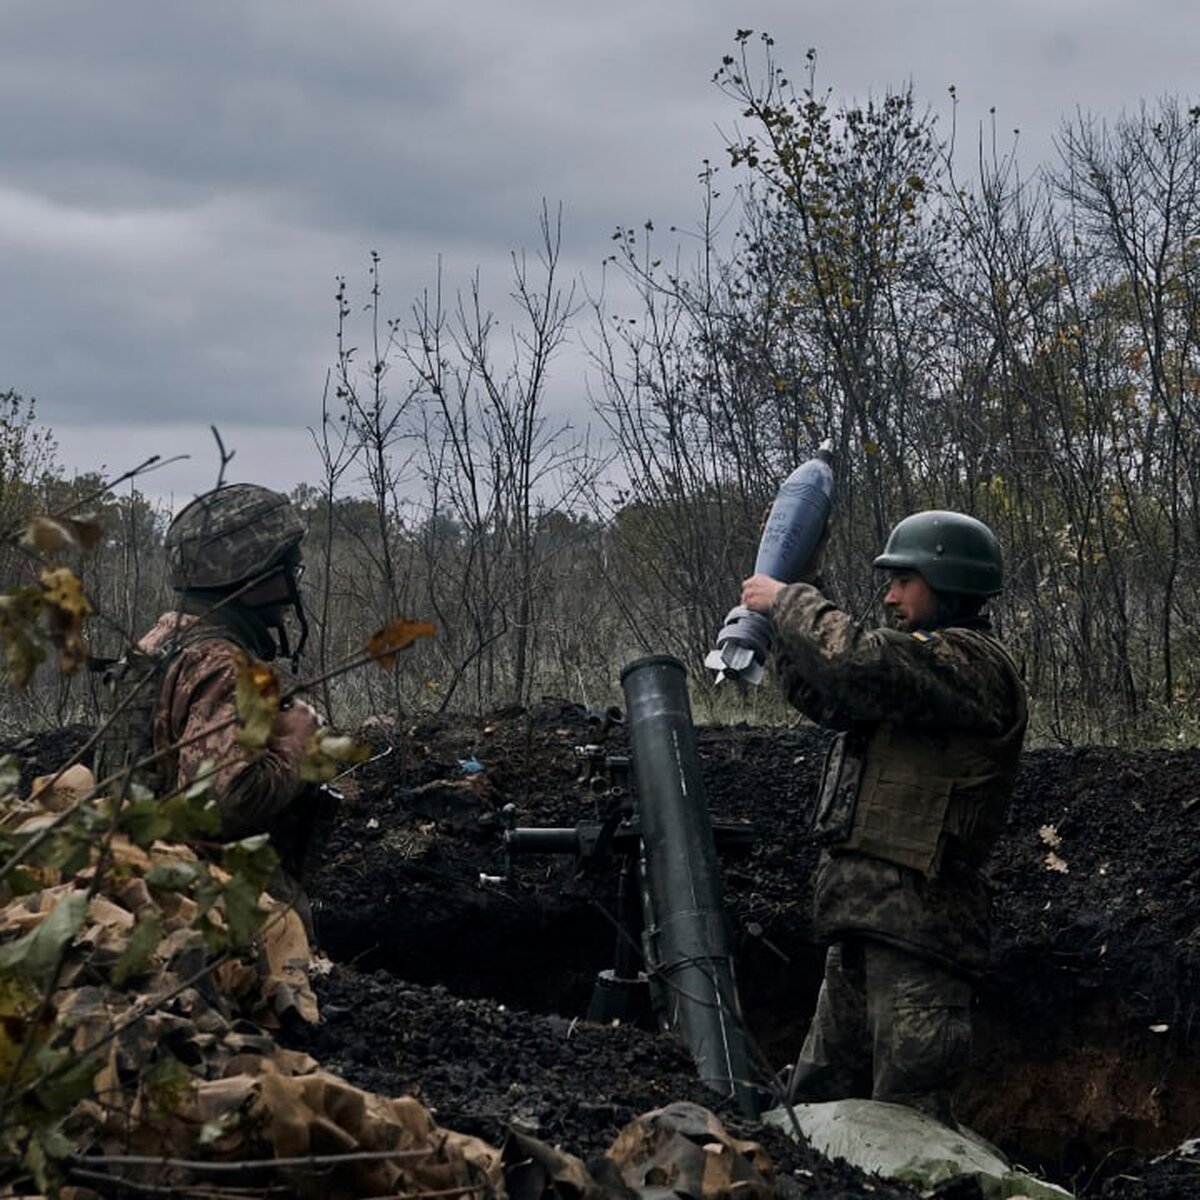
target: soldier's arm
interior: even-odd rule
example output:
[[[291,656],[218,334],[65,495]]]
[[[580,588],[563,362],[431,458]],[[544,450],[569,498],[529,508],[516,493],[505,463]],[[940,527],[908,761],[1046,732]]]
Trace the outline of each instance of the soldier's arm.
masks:
[[[789,703],[811,720],[828,729],[843,730],[851,727],[856,719],[853,713],[845,710],[836,697],[822,690],[811,682],[799,661],[791,655],[783,645],[777,643],[774,661],[774,669],[784,695]]]
[[[1011,721],[1014,705],[1010,681],[999,665],[947,630],[929,635],[903,633],[887,629],[865,630],[814,587],[803,583],[788,586],[780,593],[772,610],[781,661],[790,677],[800,681],[844,723],[899,719],[943,727],[1002,732]]]
[[[173,691],[171,732],[179,743],[178,786],[185,787],[195,780],[206,762],[216,766],[211,786],[222,817],[222,836],[232,840],[265,831],[275,817],[298,799],[305,785],[297,775],[305,740],[283,712],[267,745],[260,750],[249,750],[237,741],[236,704],[236,661],[234,648],[227,643],[207,642],[185,651]]]

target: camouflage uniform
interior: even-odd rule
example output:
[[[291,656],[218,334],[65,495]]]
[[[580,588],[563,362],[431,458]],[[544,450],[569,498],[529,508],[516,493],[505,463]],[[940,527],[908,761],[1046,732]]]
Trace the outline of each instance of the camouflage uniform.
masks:
[[[289,607],[300,628],[300,641],[291,657],[297,663],[308,630],[298,589],[304,524],[286,496],[254,484],[231,484],[198,496],[175,517],[164,538],[171,582],[179,597],[176,611],[164,614],[134,650],[116,662],[109,680],[114,712],[97,749],[97,760],[112,787],[123,790],[134,780],[160,793],[188,787],[200,774],[203,763],[212,764],[211,786],[221,814],[220,839],[235,840],[259,833],[269,833],[282,865],[269,889],[282,899],[294,900],[303,917],[307,905],[298,884],[322,797],[298,776],[308,737],[320,723],[311,707],[298,700],[278,715],[272,736],[263,748],[250,750],[239,743],[236,699],[239,655],[258,663],[291,654],[283,614]]]
[[[826,767],[815,831],[827,844],[815,884],[815,928],[830,944],[816,1013],[792,1076],[793,1099],[830,1099],[856,1095],[910,1104],[946,1119],[951,1087],[966,1064],[970,1041],[970,979],[988,957],[989,897],[980,869],[1003,822],[1025,728],[1026,699],[1014,666],[982,616],[929,633],[860,628],[813,586],[800,582],[783,589],[771,610],[777,632],[777,671],[792,704],[821,725],[841,731]]]
[[[251,751],[237,741],[236,700],[237,654],[254,652],[221,628],[206,634],[196,627],[201,618],[191,613],[166,612],[138,644],[145,653],[157,653],[176,637],[185,643],[167,665],[153,720],[153,750],[163,755],[166,777],[179,790],[192,784],[206,761],[213,764],[212,789],[221,812],[221,838],[232,840],[272,830],[284,812],[300,798],[307,785],[298,778],[297,767],[306,746],[273,736],[261,750]]]

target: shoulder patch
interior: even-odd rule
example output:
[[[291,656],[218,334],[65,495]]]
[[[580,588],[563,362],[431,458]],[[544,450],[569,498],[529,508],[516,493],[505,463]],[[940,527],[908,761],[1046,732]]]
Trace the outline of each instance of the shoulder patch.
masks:
[[[936,633],[923,630],[913,630],[910,635],[914,640],[923,643],[928,643],[937,640],[938,636]]]

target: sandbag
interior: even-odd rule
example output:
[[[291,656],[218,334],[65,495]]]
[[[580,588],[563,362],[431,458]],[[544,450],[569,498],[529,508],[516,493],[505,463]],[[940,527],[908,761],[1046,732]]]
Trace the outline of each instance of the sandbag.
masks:
[[[1013,1168],[997,1149],[965,1127],[952,1128],[923,1113],[905,1106],[859,1098],[796,1106],[769,1110],[761,1119],[795,1137],[796,1127],[813,1148],[832,1159],[840,1158],[862,1170],[926,1191],[952,1178],[969,1174],[977,1179],[986,1200],[1014,1200],[1020,1196],[1033,1200],[1060,1200],[1072,1193]]]

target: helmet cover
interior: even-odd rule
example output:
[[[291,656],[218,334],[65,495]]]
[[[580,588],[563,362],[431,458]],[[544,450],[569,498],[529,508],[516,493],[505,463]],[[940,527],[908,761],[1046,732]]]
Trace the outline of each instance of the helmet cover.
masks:
[[[164,538],[172,586],[176,589],[220,589],[240,585],[262,575],[293,557],[305,532],[304,524],[286,495],[255,484],[233,484],[220,487],[195,498],[173,520]]]

